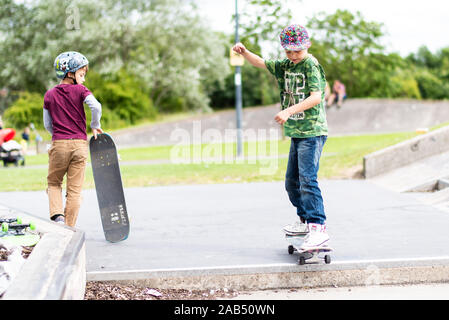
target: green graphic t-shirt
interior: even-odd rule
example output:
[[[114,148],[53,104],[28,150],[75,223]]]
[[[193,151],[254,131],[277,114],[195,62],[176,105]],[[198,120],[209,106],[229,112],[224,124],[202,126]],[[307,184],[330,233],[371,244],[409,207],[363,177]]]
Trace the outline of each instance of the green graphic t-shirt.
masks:
[[[297,138],[302,138],[326,135],[328,134],[324,100],[326,80],[323,68],[313,56],[309,54],[307,57],[296,65],[288,59],[280,60],[265,60],[265,64],[268,70],[276,77],[280,91],[281,105],[283,110],[300,102],[310,96],[310,92],[322,91],[321,102],[315,106],[303,112],[292,115],[284,124],[284,131],[286,136]]]

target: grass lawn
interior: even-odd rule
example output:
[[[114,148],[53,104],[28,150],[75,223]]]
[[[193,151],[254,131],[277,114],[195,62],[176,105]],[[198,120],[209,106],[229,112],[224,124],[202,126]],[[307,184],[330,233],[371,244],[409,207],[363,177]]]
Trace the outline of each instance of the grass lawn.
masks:
[[[122,177],[125,187],[136,187],[162,185],[191,184],[226,183],[274,181],[283,181],[287,164],[290,140],[286,139],[278,141],[272,141],[267,143],[255,142],[244,144],[244,160],[223,159],[217,155],[229,155],[230,150],[235,150],[235,144],[220,145],[206,144],[183,147],[163,146],[119,149]],[[408,133],[331,137],[326,142],[320,164],[319,179],[346,178],[361,170],[364,155],[416,136],[416,132]],[[48,158],[47,154],[26,157],[26,166],[17,168],[11,166],[7,168],[0,167],[0,191],[20,191],[45,190],[46,186],[47,166]],[[87,165],[84,188],[94,188],[91,166]],[[200,156],[204,159],[199,161],[196,156]],[[258,160],[254,156],[262,156]],[[181,158],[188,161],[179,161]],[[138,163],[129,163],[136,160]]]

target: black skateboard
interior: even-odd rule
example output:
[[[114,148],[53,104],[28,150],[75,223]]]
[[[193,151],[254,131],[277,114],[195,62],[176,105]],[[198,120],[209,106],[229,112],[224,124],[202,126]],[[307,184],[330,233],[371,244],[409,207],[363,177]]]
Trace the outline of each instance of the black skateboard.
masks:
[[[91,138],[89,145],[93,174],[97,196],[102,224],[106,240],[112,242],[118,242],[126,239],[129,234],[129,223],[124,194],[116,147],[111,135],[104,133],[97,135],[97,139]]]

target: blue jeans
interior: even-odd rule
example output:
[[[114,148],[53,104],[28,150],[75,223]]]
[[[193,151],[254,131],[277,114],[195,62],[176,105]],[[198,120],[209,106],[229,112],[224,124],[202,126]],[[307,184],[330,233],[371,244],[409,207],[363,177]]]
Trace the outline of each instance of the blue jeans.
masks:
[[[291,144],[287,169],[286,174],[285,186],[291,203],[296,207],[298,216],[309,223],[324,224],[326,218],[321,191],[318,185],[317,176],[320,158],[323,147],[327,139],[327,135],[308,138],[291,138]]]

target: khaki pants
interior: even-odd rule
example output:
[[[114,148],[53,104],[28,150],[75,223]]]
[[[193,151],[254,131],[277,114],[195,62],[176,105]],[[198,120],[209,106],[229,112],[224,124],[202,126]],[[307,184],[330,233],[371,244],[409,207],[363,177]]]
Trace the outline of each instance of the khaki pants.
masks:
[[[57,214],[63,214],[65,217],[65,223],[69,226],[73,227],[75,226],[81,203],[81,194],[84,180],[88,149],[86,140],[72,140],[56,140],[52,142],[52,145],[48,152],[49,156],[49,164],[47,180],[48,186],[47,191],[49,199],[50,218]],[[64,175],[67,175],[66,182],[66,202],[65,209],[63,209],[62,186]]]

